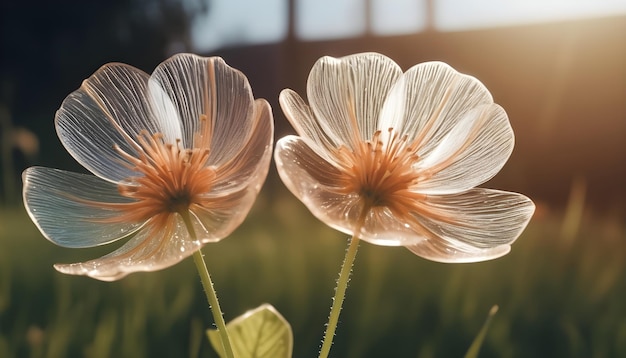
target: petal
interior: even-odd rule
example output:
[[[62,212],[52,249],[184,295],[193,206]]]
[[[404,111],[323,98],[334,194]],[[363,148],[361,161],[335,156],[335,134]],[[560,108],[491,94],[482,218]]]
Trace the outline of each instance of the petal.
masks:
[[[86,168],[99,177],[114,182],[136,175],[113,146],[117,146],[126,153],[135,153],[137,146],[135,140],[139,132],[146,130],[150,133],[162,133],[168,137],[180,136],[180,128],[177,117],[164,119],[164,115],[156,111],[172,107],[166,96],[161,96],[160,108],[152,106],[146,95],[149,75],[131,66],[113,63],[103,66],[84,82],[81,87],[66,98],[56,114],[55,124],[59,138],[70,154]]]
[[[415,168],[420,174],[419,182],[411,189],[416,192],[428,194],[445,194],[461,192],[482,184],[497,174],[507,161],[514,147],[514,134],[504,110],[496,104],[489,104],[480,106],[465,113],[455,125],[439,141],[436,146],[416,163]]]
[[[54,268],[63,273],[77,275],[86,275],[99,280],[108,281],[118,280],[131,273],[142,271],[156,271],[174,265],[201,248],[206,241],[194,238],[188,231],[180,215],[176,214],[164,214],[153,218],[127,242],[123,246],[111,253],[100,258],[81,263],[67,264],[56,264]],[[200,227],[196,220],[192,218],[196,232]]]
[[[315,153],[302,138],[295,136],[285,136],[278,141],[275,152],[275,160],[278,172],[285,185],[318,219],[339,230],[345,231],[344,226],[351,227],[350,223],[358,217],[353,211],[351,203],[358,199],[346,195],[336,194],[341,189],[336,187],[341,175],[340,171]],[[332,223],[336,220],[343,223],[336,225]]]
[[[321,126],[312,110],[296,92],[290,89],[286,89],[280,92],[279,101],[282,109],[285,115],[294,128],[297,134],[306,139],[306,141],[313,145],[313,149],[318,148],[317,153],[328,160],[332,160],[328,153],[341,145],[344,141],[334,142],[330,135],[329,136]]]
[[[376,53],[362,53],[341,58],[323,57],[316,62],[311,71],[307,83],[307,94],[310,105],[323,130],[329,138],[330,142],[346,144],[349,148],[354,149],[359,141],[371,139],[376,127],[381,109],[391,87],[401,75],[402,71],[397,64],[387,57]],[[289,118],[292,122],[299,118]]]
[[[270,105],[265,99],[257,99],[255,102],[255,111],[252,117],[253,127],[251,127],[245,142],[238,148],[239,152],[228,160],[216,168],[217,179],[213,189],[217,192],[227,191],[232,189],[239,190],[243,187],[247,187],[258,193],[267,176],[271,159],[273,140],[273,133],[274,123]]]
[[[252,187],[248,188],[244,188],[238,191],[231,191],[227,193],[219,193],[222,195],[214,195],[206,196],[202,205],[196,205],[190,208],[190,210],[202,228],[202,239],[208,242],[217,242],[231,234],[244,220],[252,207],[258,194]]]
[[[252,118],[254,111],[252,91],[245,75],[229,66],[219,57],[206,58],[190,54],[178,54],[161,63],[155,70],[150,79],[151,84],[150,88],[161,88],[172,101],[177,115],[182,120],[183,134],[183,145],[187,148],[198,147],[211,149],[209,161],[210,165],[219,165],[235,156],[247,139],[254,125]]]
[[[419,155],[425,155],[432,151],[447,134],[463,117],[466,112],[480,105],[494,103],[491,95],[484,85],[474,77],[461,74],[448,65],[442,62],[425,62],[412,67],[399,79],[391,90],[381,112],[381,117],[377,128],[384,132],[389,128],[395,128],[401,135],[406,135],[409,142],[416,141]]]
[[[108,243],[119,239],[130,234],[139,228],[143,223],[124,222],[120,223],[111,223],[106,221],[120,216],[121,212],[97,204],[102,203],[125,203],[129,200],[119,195],[115,185],[94,176],[68,172],[55,169],[40,167],[31,167],[23,172],[23,196],[26,209],[35,224],[46,238],[56,244],[71,248],[91,247]]]
[[[407,246],[417,244],[425,240],[420,231],[416,232],[414,227],[407,224],[406,217],[401,213],[394,212],[388,207],[372,207],[367,214],[359,233],[359,238],[370,243],[383,246]]]
[[[194,207],[191,210],[204,227],[205,232],[204,236],[207,240],[216,241],[227,236],[242,223],[252,206],[267,176],[270,164],[273,140],[273,121],[270,107],[266,100],[258,99],[256,103],[256,109],[255,114],[256,124],[245,145],[237,156],[216,169],[217,173],[216,182],[211,192],[203,196],[202,204]]]
[[[413,216],[415,225],[423,232],[424,240],[417,244],[405,247],[417,255],[437,262],[473,262],[482,261],[499,257],[509,252],[510,246],[517,238],[525,228],[534,212],[535,206],[530,199],[520,194],[487,189],[478,188],[459,194],[436,196],[429,196],[426,201],[418,203],[416,212]]]

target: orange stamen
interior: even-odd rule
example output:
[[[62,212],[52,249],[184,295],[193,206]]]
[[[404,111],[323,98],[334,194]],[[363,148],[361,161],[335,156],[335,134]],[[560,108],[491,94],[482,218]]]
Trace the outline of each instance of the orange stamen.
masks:
[[[413,205],[414,201],[424,197],[423,195],[412,193],[409,189],[416,184],[419,174],[412,166],[419,158],[415,151],[415,143],[407,143],[407,136],[400,136],[390,127],[387,136],[383,138],[381,130],[376,131],[370,141],[360,141],[353,151],[344,146],[338,148],[336,153],[339,163],[345,163],[342,168],[342,174],[339,180],[338,191],[343,194],[349,194],[354,193],[359,195],[367,208],[387,206],[399,215]]]

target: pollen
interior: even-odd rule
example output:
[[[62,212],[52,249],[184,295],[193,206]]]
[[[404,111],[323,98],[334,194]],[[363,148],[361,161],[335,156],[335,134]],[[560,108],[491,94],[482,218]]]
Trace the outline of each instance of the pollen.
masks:
[[[144,221],[163,214],[180,213],[188,210],[195,205],[202,205],[202,194],[209,192],[215,180],[216,174],[215,170],[207,164],[210,150],[198,148],[189,149],[183,148],[180,140],[170,143],[166,142],[162,134],[151,135],[146,131],[142,131],[137,138],[136,154],[130,154],[115,146],[116,151],[128,162],[128,167],[139,174],[118,184],[118,191],[123,196],[135,200],[120,207],[126,220],[135,221]]]
[[[389,128],[385,136],[381,130],[376,131],[373,135],[371,140],[361,141],[353,151],[344,146],[339,148],[337,154],[342,165],[342,173],[339,187],[342,194],[357,194],[367,207],[388,207],[394,210],[400,210],[415,198],[415,194],[409,192],[410,188],[418,182],[419,174],[413,165],[419,158],[415,151],[415,144],[407,142],[407,135],[400,136],[393,128]]]

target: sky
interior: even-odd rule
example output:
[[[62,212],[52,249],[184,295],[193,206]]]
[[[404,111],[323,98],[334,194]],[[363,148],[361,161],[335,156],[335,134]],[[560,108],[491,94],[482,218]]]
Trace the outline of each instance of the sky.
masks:
[[[439,31],[456,31],[554,21],[626,14],[626,0],[433,0],[434,28]],[[193,27],[192,38],[195,51],[204,52],[235,45],[271,43],[281,41],[287,35],[288,21],[288,0],[210,0],[210,9],[206,16],[197,17]],[[303,41],[327,40],[360,36],[367,31],[365,0],[295,0],[295,35]],[[383,36],[416,33],[425,29],[427,8],[426,0],[369,0],[371,4],[370,30],[373,34]]]

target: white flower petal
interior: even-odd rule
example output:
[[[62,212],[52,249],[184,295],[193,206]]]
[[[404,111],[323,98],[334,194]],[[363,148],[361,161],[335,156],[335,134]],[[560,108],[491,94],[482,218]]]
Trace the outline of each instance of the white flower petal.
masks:
[[[332,143],[345,144],[353,150],[358,141],[371,139],[373,134],[377,127],[377,120],[384,102],[391,87],[401,75],[402,71],[397,64],[387,57],[376,53],[362,53],[341,58],[323,57],[315,63],[308,78],[307,87],[307,94],[310,105],[318,120],[321,127]],[[299,118],[293,118],[289,120],[299,120]]]
[[[505,164],[513,150],[514,144],[514,135],[506,114],[502,108],[495,104],[480,106],[463,114],[458,122],[439,141],[437,146],[420,158],[414,167],[420,174],[418,182],[412,190],[416,192],[430,194],[441,194],[456,193],[470,189],[485,182],[495,176]]]
[[[521,194],[478,188],[459,194],[436,196],[430,196],[423,202],[418,203],[418,211],[413,215],[416,227],[423,231],[425,239],[416,245],[408,245],[407,249],[419,256],[438,262],[474,262],[496,258],[509,252],[511,244],[517,239],[528,223],[534,212],[535,206],[531,200]]]
[[[404,220],[404,216],[399,213],[395,213],[388,207],[383,206],[381,207],[372,207],[365,218],[363,225],[359,233],[359,238],[370,243],[383,246],[405,246],[414,245],[422,242],[425,239],[421,232],[417,231]]]
[[[216,182],[211,192],[203,196],[203,206],[195,206],[190,209],[204,228],[206,240],[217,241],[229,235],[242,223],[252,206],[267,176],[271,158],[273,139],[273,123],[270,105],[263,99],[256,99],[255,126],[243,148],[238,155],[216,169]]]
[[[41,167],[31,167],[23,172],[23,193],[24,203],[31,218],[46,238],[58,245],[75,248],[96,246],[112,242],[130,234],[144,223],[122,222],[111,219],[118,218],[122,215],[119,211],[97,204],[101,203],[126,203],[130,201],[119,195],[115,185],[94,176],[68,172],[60,170]]]
[[[184,147],[211,148],[209,165],[218,165],[232,158],[246,141],[253,125],[252,116],[254,111],[252,91],[245,75],[229,66],[219,57],[205,58],[190,54],[178,54],[161,63],[151,76],[150,81],[156,83],[155,88],[161,88],[173,102],[173,106],[182,122]]]
[[[279,101],[282,109],[285,115],[294,128],[297,134],[304,138],[309,142],[314,145],[313,149],[319,148],[316,152],[327,160],[331,160],[328,152],[340,146],[343,142],[336,143],[325,131],[321,126],[312,110],[294,90],[286,89],[280,92]]]
[[[210,204],[201,206],[197,205],[190,208],[190,210],[202,228],[202,236],[198,236],[207,242],[216,242],[221,240],[229,235],[243,222],[253,205],[258,194],[252,186],[248,188],[243,188],[238,191],[231,191],[225,194],[216,193],[206,197],[210,199]]]
[[[314,215],[329,225],[336,227],[328,221],[333,221],[333,215],[338,216],[337,220],[345,220],[349,222],[358,218],[358,214],[346,212],[334,206],[344,206],[343,202],[351,199],[337,194],[322,197],[322,193],[330,193],[339,191],[336,187],[340,173],[337,169],[314,152],[305,142],[302,138],[295,136],[287,136],[280,139],[277,143],[274,155],[278,172],[282,180],[288,189],[311,210]],[[333,210],[333,212],[342,212],[341,214],[331,213],[326,210]]]
[[[161,87],[158,83],[151,78],[148,81],[147,100],[154,114],[153,121],[158,129],[152,134],[159,133],[163,134],[165,141],[169,143],[176,143],[177,140],[182,140],[183,136],[182,127],[183,124],[179,117],[178,112],[169,96]]]
[[[484,85],[474,77],[462,74],[443,62],[425,62],[412,67],[399,79],[391,90],[382,109],[378,129],[385,131],[389,128],[394,128],[401,135],[407,135],[408,142],[417,141],[419,154],[426,155],[435,148],[451,129],[463,118],[463,114],[479,105],[494,103],[491,95]]]
[[[503,245],[485,249],[479,249],[474,247],[455,244],[451,244],[435,239],[428,239],[420,244],[407,247],[413,253],[421,257],[432,261],[444,263],[472,263],[486,261],[496,259],[508,254],[511,250],[511,245]]]
[[[103,66],[84,82],[81,87],[66,98],[56,114],[55,125],[59,138],[71,155],[86,168],[96,175],[106,180],[117,182],[134,174],[114,148],[115,144],[128,153],[134,153],[136,146],[134,141],[141,130],[147,130],[154,134],[161,130],[153,120],[154,116],[145,95],[148,78],[147,74],[131,66],[114,63]]]
[[[214,192],[225,193],[231,190],[237,191],[244,187],[258,193],[267,176],[273,147],[273,133],[274,127],[273,118],[270,105],[265,99],[257,99],[255,102],[255,112],[252,118],[253,124],[246,140],[239,149],[238,153],[218,167],[215,167],[217,177],[214,187],[212,188]]]
[[[120,279],[133,272],[148,271],[156,271],[174,265],[201,248],[206,241],[192,238],[187,229],[181,217],[177,214],[164,214],[163,216],[153,218],[127,242],[117,250],[100,258],[81,263],[65,264],[56,264],[54,268],[63,273],[77,275],[84,275],[104,281],[112,281]],[[201,227],[192,216],[194,227],[196,231]],[[198,236],[203,236],[200,231]]]

